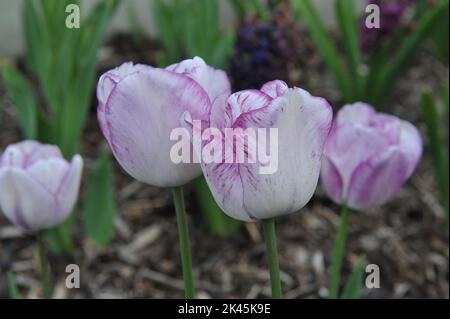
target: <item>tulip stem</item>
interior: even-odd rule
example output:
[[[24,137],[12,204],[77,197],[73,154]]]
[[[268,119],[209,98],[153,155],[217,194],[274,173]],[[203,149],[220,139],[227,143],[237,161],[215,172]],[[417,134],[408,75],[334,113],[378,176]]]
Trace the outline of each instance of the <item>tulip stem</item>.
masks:
[[[274,219],[267,219],[262,221],[263,227],[264,237],[266,245],[267,256],[270,272],[270,276],[272,292],[272,297],[275,299],[280,299],[282,296],[282,292],[280,276],[279,263],[278,258]]]
[[[40,272],[42,284],[43,291],[43,295],[46,299],[50,298],[52,293],[51,290],[50,283],[48,266],[47,253],[44,240],[44,234],[38,234],[37,238],[38,242],[39,254]]]
[[[344,252],[346,240],[347,226],[350,213],[350,209],[344,204],[341,209],[341,214],[340,223],[338,231],[333,255],[331,272],[330,293],[329,295],[330,299],[338,299],[338,290],[340,282],[342,263]]]
[[[184,281],[185,291],[185,296],[188,300],[194,298],[195,294],[193,281],[192,268],[192,261],[190,243],[188,227],[186,219],[186,214],[182,187],[174,187],[173,190],[173,197],[176,211],[179,240],[182,263],[182,268]]]

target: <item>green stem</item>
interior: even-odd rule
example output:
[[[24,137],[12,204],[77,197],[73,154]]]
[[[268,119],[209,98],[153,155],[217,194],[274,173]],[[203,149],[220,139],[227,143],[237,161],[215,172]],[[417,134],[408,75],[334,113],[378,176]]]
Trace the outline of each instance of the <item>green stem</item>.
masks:
[[[344,253],[346,238],[347,227],[350,211],[346,205],[343,205],[341,211],[341,218],[334,251],[332,263],[331,274],[330,293],[329,297],[332,299],[338,299],[338,290],[340,281],[342,262]]]
[[[175,187],[173,190],[173,196],[177,218],[177,222],[182,263],[182,268],[184,280],[185,292],[185,296],[188,300],[194,298],[195,293],[194,288],[192,270],[192,262],[190,244],[189,234],[187,225],[185,208],[182,187]]]
[[[51,298],[51,293],[52,295],[50,284],[48,265],[47,256],[44,239],[44,235],[42,234],[38,234],[38,239],[37,237],[39,249],[39,255],[40,269],[43,292],[44,299],[45,298]]]
[[[270,276],[272,292],[272,297],[275,299],[279,299],[282,297],[282,293],[279,266],[277,248],[274,219],[268,219],[262,221],[265,241],[266,245],[267,257],[269,265],[270,272]]]

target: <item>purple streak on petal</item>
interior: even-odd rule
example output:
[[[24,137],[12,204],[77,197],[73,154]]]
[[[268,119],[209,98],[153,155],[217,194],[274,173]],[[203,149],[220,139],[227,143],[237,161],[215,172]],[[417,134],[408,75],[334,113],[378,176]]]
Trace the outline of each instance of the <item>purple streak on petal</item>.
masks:
[[[287,84],[283,81],[279,80],[276,80],[265,83],[261,88],[260,91],[268,95],[272,98],[276,98],[283,95],[287,92],[289,88]]]
[[[405,164],[407,160],[403,153],[393,147],[381,157],[372,159],[361,163],[354,171],[349,186],[348,206],[354,209],[367,209],[380,206],[395,196],[405,182],[408,178],[408,168]]]

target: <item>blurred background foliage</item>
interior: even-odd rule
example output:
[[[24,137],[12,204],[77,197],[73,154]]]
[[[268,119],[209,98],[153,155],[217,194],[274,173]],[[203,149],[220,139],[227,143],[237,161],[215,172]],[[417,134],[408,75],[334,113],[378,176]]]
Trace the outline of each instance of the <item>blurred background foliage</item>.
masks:
[[[43,0],[39,1],[27,0],[23,2],[22,18],[25,43],[25,65],[23,70],[18,69],[12,64],[2,64],[2,74],[7,89],[16,108],[24,138],[38,140],[42,142],[58,145],[66,157],[70,157],[79,152],[82,139],[82,134],[97,79],[96,67],[99,48],[102,44],[110,21],[119,4],[119,0],[109,0],[99,1],[81,21],[81,27],[72,29],[65,27],[68,14],[66,7],[70,4],[80,5],[80,1],[66,0]],[[69,252],[73,247],[69,221],[48,233],[52,246],[56,252]],[[111,215],[113,198],[106,187],[97,187],[91,200],[96,201],[101,199],[110,203],[104,206],[105,210],[94,211],[86,216],[85,220],[87,225],[91,224],[91,219],[97,220],[102,214]],[[102,183],[106,186],[112,183],[111,179],[107,180],[102,175],[102,181],[90,180],[92,184]],[[96,232],[87,227],[87,235],[97,239]],[[103,227],[112,227],[108,224],[98,224],[100,233]],[[96,205],[87,201],[91,198],[86,197],[86,207]]]

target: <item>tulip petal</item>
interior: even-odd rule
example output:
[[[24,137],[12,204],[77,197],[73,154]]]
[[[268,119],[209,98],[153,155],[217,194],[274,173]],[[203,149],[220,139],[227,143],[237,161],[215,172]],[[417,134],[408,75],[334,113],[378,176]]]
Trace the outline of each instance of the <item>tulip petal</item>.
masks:
[[[41,144],[35,141],[27,140],[22,142],[8,146],[5,151],[2,155],[0,162],[0,167],[5,166],[14,166],[25,167],[29,166],[38,161],[42,159],[55,158],[62,158],[62,155],[60,151],[56,146],[44,144]]]
[[[305,91],[300,89],[290,89],[286,94],[274,100],[268,105],[264,107],[254,107],[235,105],[235,108],[243,110],[239,123],[244,125],[238,127],[247,128],[278,128],[278,141],[271,141],[267,136],[268,144],[278,142],[278,167],[270,174],[260,174],[260,163],[245,163],[210,165],[201,164],[206,178],[214,196],[221,207],[230,216],[245,221],[269,218],[279,215],[291,213],[303,207],[310,199],[316,187],[319,175],[322,150],[331,125],[332,112],[330,106],[325,100],[313,97]],[[259,105],[266,105],[261,101],[261,96],[251,99]],[[251,98],[243,95],[239,102],[247,101]],[[262,123],[272,123],[272,126],[261,126]]]
[[[384,153],[382,157],[372,159],[361,163],[355,170],[350,180],[348,195],[348,206],[354,209],[366,209],[380,206],[392,198],[399,191],[401,187],[409,177],[408,172],[407,159],[404,153],[395,147],[392,147],[388,152]]]
[[[365,103],[358,102],[353,104],[348,104],[341,108],[336,117],[336,124],[338,125],[347,124],[345,123],[354,124],[358,123],[361,124],[368,124],[373,116],[376,114],[375,110],[369,105]]]
[[[272,98],[276,98],[283,95],[287,92],[289,88],[287,84],[283,81],[279,80],[276,80],[268,82],[261,87],[260,91],[268,95]]]
[[[121,65],[101,75],[97,87],[97,97],[100,103],[104,107],[111,92],[117,83],[125,77],[136,72],[144,71],[152,67],[140,64],[134,65],[132,62],[126,62]]]
[[[272,100],[268,95],[257,90],[245,90],[232,94],[228,99],[227,108],[231,109],[226,111],[227,114],[231,112],[231,121],[235,126],[235,123],[240,116],[244,117],[249,113],[256,110],[262,109],[268,106]]]
[[[398,146],[403,153],[404,153],[407,160],[405,164],[407,165],[407,173],[408,177],[412,174],[415,169],[420,161],[423,151],[423,142],[419,132],[417,128],[410,123],[406,121],[401,121],[401,129],[400,133]]]
[[[331,160],[327,156],[323,156],[321,166],[321,179],[322,185],[325,191],[330,198],[334,201],[339,204],[343,204],[343,180],[338,170]]]
[[[58,158],[49,158],[51,159],[39,161],[34,164],[26,169],[26,170],[30,175],[33,178],[45,189],[51,194],[55,194],[60,184],[60,180],[67,172],[69,168],[69,164],[64,159]]]
[[[224,94],[218,97],[214,102],[211,109],[210,122],[210,126],[216,128],[220,130],[224,129],[226,127],[231,127],[233,123],[233,116],[231,107],[228,106],[227,101],[229,96]]]
[[[105,129],[106,125],[105,112],[105,105],[110,94],[114,88],[117,83],[121,81],[124,77],[137,72],[143,72],[151,68],[150,66],[139,64],[134,65],[132,62],[126,62],[121,65],[103,74],[102,75],[99,80],[96,93],[99,104],[97,110],[97,118],[102,132],[107,139],[109,139],[107,128]]]
[[[105,109],[106,127],[108,131],[109,143],[115,156],[124,169],[133,177],[143,182],[160,187],[179,186],[198,176],[201,172],[199,165],[182,163],[174,164],[170,157],[170,151],[174,142],[170,141],[171,130],[181,127],[180,120],[185,112],[189,112],[193,120],[208,120],[211,106],[206,92],[193,80],[183,75],[161,69],[156,68],[129,75],[117,84],[111,93]]]
[[[322,151],[331,126],[332,114],[331,106],[323,99],[312,96],[303,89],[291,89],[284,95],[272,101],[280,111],[276,114],[273,127],[278,128],[278,169],[272,174],[260,174],[257,164],[241,164],[248,169],[243,171],[242,178],[244,188],[244,205],[249,215],[262,219],[269,218],[298,211],[310,200],[316,188],[319,177]]]
[[[209,97],[212,104],[218,96],[223,94],[230,95],[231,93],[231,85],[225,72],[219,69],[216,69],[206,64],[202,58],[198,57],[194,57],[193,59],[188,59],[178,63],[168,66],[166,69],[170,71],[188,76],[194,80],[205,90]]]
[[[346,200],[348,191],[348,186],[353,172],[359,164],[383,152],[390,144],[388,140],[383,135],[379,134],[376,130],[358,125],[345,124],[338,127],[334,126],[326,143],[324,155],[333,159],[333,163],[338,170],[343,182],[343,192],[342,197]]]
[[[70,215],[73,209],[75,204],[78,197],[83,166],[83,161],[80,155],[75,155],[72,160],[68,169],[66,173],[60,181],[59,187],[56,191],[56,196],[59,204],[60,210],[60,214],[65,218]]]
[[[220,208],[231,217],[243,221],[252,221],[253,217],[248,215],[248,213],[244,206],[244,202],[243,198],[244,194],[244,190],[242,184],[240,168],[239,164],[234,164],[220,163],[222,164],[206,165],[202,164],[206,180],[213,195]]]
[[[1,208],[5,215],[9,219],[16,225],[26,230],[38,230],[51,227],[58,224],[64,220],[51,215],[55,213],[55,207],[56,203],[55,198],[36,181],[28,175],[23,169],[15,167],[11,167],[0,170],[0,198]]]

